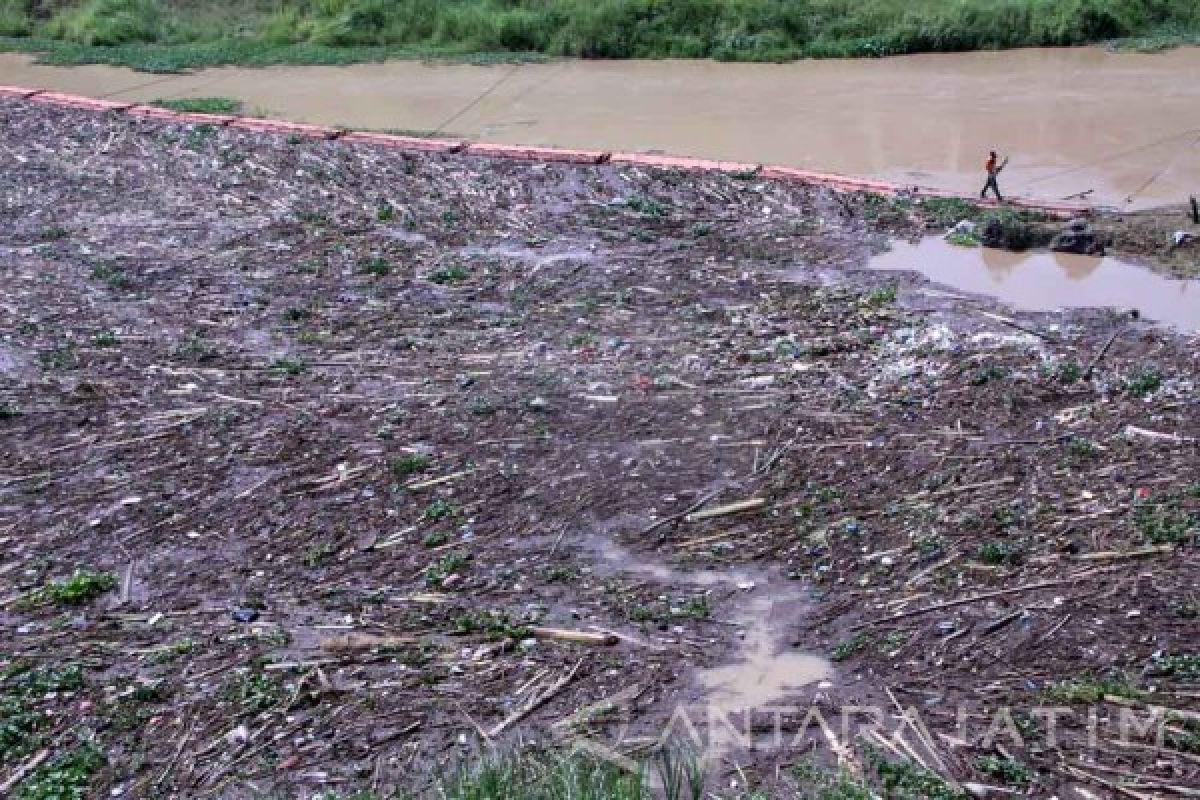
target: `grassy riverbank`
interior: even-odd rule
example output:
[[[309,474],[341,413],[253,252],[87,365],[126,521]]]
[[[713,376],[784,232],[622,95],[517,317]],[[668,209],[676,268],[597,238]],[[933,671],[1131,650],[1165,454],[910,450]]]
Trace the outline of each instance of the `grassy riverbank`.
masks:
[[[0,0],[0,47],[42,52],[55,63],[118,63],[157,71],[218,64],[343,63],[392,57],[519,58],[567,56],[591,58],[713,58],[723,60],[780,61],[806,57],[849,57],[1124,41],[1148,48],[1200,40],[1200,7],[1190,0],[933,0],[549,0],[222,0],[208,4],[186,0]]]

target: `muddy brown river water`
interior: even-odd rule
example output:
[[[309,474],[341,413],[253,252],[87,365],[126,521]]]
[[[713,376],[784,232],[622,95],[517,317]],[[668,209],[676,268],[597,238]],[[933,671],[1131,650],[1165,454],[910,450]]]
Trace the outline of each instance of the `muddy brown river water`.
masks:
[[[1013,158],[1000,183],[1007,193],[1055,199],[1090,191],[1089,200],[1125,209],[1182,201],[1200,185],[1200,48],[1184,48],[1157,54],[1115,54],[1095,47],[909,56],[880,60],[808,61],[782,65],[720,63],[704,61],[576,61],[514,66],[431,65],[406,61],[336,67],[218,68],[182,75],[154,75],[101,66],[63,68],[36,66],[28,55],[0,54],[0,81],[129,100],[221,95],[242,99],[247,110],[295,120],[363,128],[433,130],[499,142],[649,151],[797,166],[964,191],[978,191],[985,152],[994,147]]]
[[[1142,316],[1186,332],[1200,332],[1200,280],[1175,280],[1158,275],[1140,266],[1117,259],[1033,251],[1022,254],[987,248],[954,247],[938,237],[927,237],[918,243],[894,242],[889,251],[871,260],[872,269],[917,271],[931,280],[962,291],[994,297],[1019,310],[1050,311],[1067,308],[1111,308],[1121,310],[1138,310]]]

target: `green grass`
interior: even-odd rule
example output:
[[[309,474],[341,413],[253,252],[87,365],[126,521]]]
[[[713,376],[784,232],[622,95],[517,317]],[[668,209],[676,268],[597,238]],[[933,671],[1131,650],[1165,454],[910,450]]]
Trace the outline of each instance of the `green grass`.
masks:
[[[890,762],[883,758],[877,753],[870,753],[870,759],[884,792],[882,796],[899,800],[967,800],[968,794],[956,790],[944,779],[936,773],[908,763]]]
[[[1127,40],[1130,47],[1149,51],[1200,37],[1200,9],[1190,0],[875,0],[324,0],[185,2],[181,0],[52,0],[40,3],[0,0],[0,32],[6,48],[39,51],[52,63],[121,63],[156,72],[225,64],[327,64],[382,60],[388,57],[450,57],[488,61],[564,56],[591,58],[710,58],[733,61],[782,61],[805,57],[879,56],[926,51],[960,51]]]
[[[973,233],[959,232],[952,232],[946,236],[946,241],[953,246],[962,247],[977,247],[981,244],[977,235]]]
[[[810,797],[822,800],[874,800],[876,794],[866,782],[843,771],[837,772],[817,765],[804,758],[792,767],[791,775],[805,792],[802,797]]]
[[[505,756],[491,757],[474,765],[461,767],[443,782],[438,793],[445,800],[503,800],[520,798],[525,800],[642,800],[649,796],[650,788],[645,776],[626,772],[617,767],[591,758],[523,754],[519,757]]]
[[[17,661],[0,672],[0,766],[28,755],[43,745],[42,733],[53,727],[53,721],[35,706],[35,702],[50,693],[75,691],[83,686],[83,674],[80,665],[68,664],[58,667],[31,667],[28,663]]]
[[[975,203],[959,198],[947,198],[932,197],[924,199],[918,207],[928,216],[931,222],[940,227],[949,228],[964,220],[974,221],[980,218],[981,210]]]
[[[892,800],[966,800],[967,795],[954,789],[949,783],[934,772],[906,763],[888,761],[875,751],[868,751],[868,757],[878,785],[883,789],[882,793],[872,788],[872,784],[865,779],[817,765],[805,758],[792,767],[791,774],[804,791],[800,797],[818,800],[871,800],[882,797]]]
[[[1032,775],[1029,769],[1022,763],[1014,759],[995,756],[985,756],[978,759],[976,766],[981,772],[1004,783],[1012,785],[1025,785],[1031,781]]]
[[[1123,675],[1100,678],[1087,676],[1054,684],[1046,690],[1047,697],[1055,701],[1070,704],[1093,704],[1099,702],[1107,695],[1135,699],[1141,696],[1141,692],[1129,683]]]
[[[239,110],[241,103],[236,99],[225,97],[194,97],[190,98],[157,99],[154,104],[160,107],[175,111],[217,114],[233,113]]]

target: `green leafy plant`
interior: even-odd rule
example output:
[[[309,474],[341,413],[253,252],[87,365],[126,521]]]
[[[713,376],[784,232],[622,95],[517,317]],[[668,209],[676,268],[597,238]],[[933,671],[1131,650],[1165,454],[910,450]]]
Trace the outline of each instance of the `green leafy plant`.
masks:
[[[1005,366],[992,364],[981,368],[970,374],[969,379],[970,386],[984,386],[990,383],[1002,380],[1009,375],[1009,371]]]
[[[453,552],[443,556],[437,561],[427,567],[424,574],[425,583],[431,587],[441,587],[449,576],[461,572],[469,563],[471,555],[463,553]]]
[[[437,521],[452,516],[455,512],[454,508],[447,501],[442,499],[438,499],[429,504],[422,512],[421,519],[429,521]]]
[[[269,674],[259,671],[252,671],[236,680],[229,691],[232,700],[245,711],[255,712],[268,710],[276,705],[284,696],[284,689],[280,682]]]
[[[313,312],[311,308],[301,307],[289,307],[284,313],[284,319],[289,322],[298,322],[306,320],[313,316]]]
[[[67,579],[46,584],[31,591],[23,597],[20,604],[26,607],[45,605],[81,605],[92,601],[101,595],[115,588],[117,580],[114,574],[80,569]]]
[[[444,285],[450,285],[460,283],[466,280],[470,277],[469,271],[461,265],[453,265],[439,268],[430,273],[429,280],[435,284]]]
[[[529,627],[514,623],[506,613],[493,611],[483,611],[461,615],[454,620],[455,633],[464,634],[484,633],[489,640],[516,639],[526,639],[529,635]]]
[[[202,149],[206,143],[216,135],[216,128],[206,123],[193,126],[187,133],[184,138],[183,145],[187,150],[198,151]]]
[[[397,478],[403,478],[425,470],[430,466],[431,462],[430,456],[422,454],[409,454],[392,460],[391,465],[391,470]]]
[[[996,541],[989,541],[981,545],[977,552],[977,560],[984,564],[996,566],[1001,565],[1019,563],[1023,555],[1023,548],[1018,544]]]
[[[701,594],[689,598],[682,608],[683,615],[699,619],[707,619],[711,614],[708,594]]]
[[[1200,654],[1181,654],[1177,655],[1167,655],[1156,659],[1152,662],[1152,666],[1157,673],[1171,676],[1187,680],[1200,680]]]
[[[363,259],[359,264],[359,269],[361,273],[379,276],[384,276],[390,274],[392,267],[388,259],[378,256]]]
[[[307,369],[306,363],[302,360],[288,357],[281,357],[272,362],[271,369],[278,373],[294,376],[304,373]]]
[[[661,202],[653,198],[639,194],[632,194],[624,200],[624,205],[631,210],[646,216],[659,217],[665,216],[667,212],[666,206]]]
[[[40,354],[40,361],[45,368],[63,370],[74,369],[80,363],[73,343],[68,342],[57,346]]]
[[[1060,382],[1067,385],[1075,383],[1081,379],[1083,375],[1083,368],[1078,361],[1071,359],[1067,359],[1058,362],[1054,365],[1053,372],[1054,377]]]
[[[120,342],[119,338],[115,332],[109,329],[105,329],[96,333],[93,337],[92,342],[94,346],[103,348],[119,346]]]
[[[895,302],[897,295],[897,288],[894,286],[887,286],[874,289],[866,295],[866,302],[868,306],[876,308],[889,305]]]
[[[130,281],[125,272],[115,263],[108,261],[101,261],[92,265],[92,277],[105,283],[116,290],[130,287]]]
[[[1181,507],[1179,499],[1171,496],[1156,498],[1149,496],[1135,500],[1133,508],[1133,521],[1136,528],[1146,542],[1152,544],[1176,544],[1192,538],[1200,529],[1200,519],[1194,514]]]
[[[859,633],[853,637],[840,643],[834,647],[831,653],[831,660],[838,662],[847,660],[865,649],[870,642],[870,637],[864,633]]]
[[[294,212],[298,221],[304,224],[319,226],[329,225],[330,219],[325,212],[309,209],[300,209]]]
[[[89,796],[88,787],[92,776],[106,765],[106,760],[102,752],[93,744],[87,743],[67,753],[55,757],[48,763],[40,767],[19,786],[14,800],[83,800]]]
[[[1124,383],[1125,390],[1136,397],[1144,397],[1158,390],[1162,384],[1162,376],[1155,367],[1142,367],[1137,370],[1127,377]]]

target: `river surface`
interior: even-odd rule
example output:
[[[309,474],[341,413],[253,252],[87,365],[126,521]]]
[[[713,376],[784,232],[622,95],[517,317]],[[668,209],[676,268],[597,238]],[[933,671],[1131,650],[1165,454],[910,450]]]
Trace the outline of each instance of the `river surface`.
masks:
[[[1084,191],[1092,202],[1129,209],[1180,202],[1200,186],[1200,48],[1183,48],[1156,54],[1117,54],[1091,47],[909,56],[877,60],[805,61],[782,65],[720,63],[708,61],[567,61],[533,65],[435,65],[404,61],[336,67],[216,68],[183,75],[154,75],[105,66],[53,67],[35,65],[30,56],[0,53],[0,82],[136,101],[214,95],[239,98],[249,112],[307,122],[365,128],[435,131],[494,142],[645,151],[794,166],[969,192],[982,188],[982,164],[990,148],[1012,157],[1000,187],[1010,194],[1058,200]]]
[[[966,292],[994,297],[1019,310],[1050,311],[1067,308],[1109,308],[1138,311],[1144,317],[1187,332],[1200,332],[1200,280],[1177,280],[1164,277],[1142,267],[1113,258],[1100,258],[1038,251],[1015,253],[1003,250],[952,246],[938,237],[927,237],[918,243],[894,242],[891,249],[871,260],[871,268],[919,272],[930,280]]]

